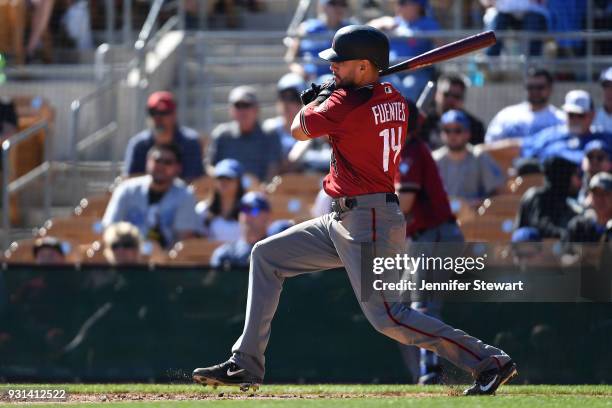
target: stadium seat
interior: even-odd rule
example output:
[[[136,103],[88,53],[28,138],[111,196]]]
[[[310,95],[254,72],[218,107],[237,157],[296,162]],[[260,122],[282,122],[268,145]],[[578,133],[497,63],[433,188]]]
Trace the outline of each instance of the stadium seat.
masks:
[[[310,209],[314,202],[316,195],[307,195],[306,197],[299,195],[275,194],[268,194],[268,198],[271,208],[271,215],[273,220],[286,219],[291,219],[297,222],[300,222],[312,218],[310,214]]]
[[[102,226],[100,222],[100,218],[95,216],[77,216],[79,217],[56,218],[47,221],[38,233],[41,236],[54,236],[63,239],[67,239],[79,244],[88,244],[100,239],[103,231]]]
[[[466,240],[470,242],[510,242],[513,229],[513,219],[511,218],[487,216],[481,216],[460,223],[460,227]]]
[[[502,194],[504,195],[493,196],[484,200],[483,204],[478,209],[478,215],[483,216],[483,215],[501,217],[511,218],[515,217],[518,212],[521,196],[513,194]]]
[[[196,265],[209,265],[211,256],[214,250],[224,243],[220,241],[213,241],[203,238],[193,238],[178,242],[174,246],[168,253],[168,264],[171,265],[183,266]],[[161,263],[159,260],[154,263]]]
[[[37,237],[24,240],[16,241],[10,244],[9,248],[4,253],[4,261],[8,264],[34,264],[33,248]],[[62,239],[62,246],[64,250],[66,261],[66,263],[78,263],[80,260],[80,253],[78,245],[71,241]]]
[[[271,194],[290,195],[311,196],[313,201],[321,188],[322,184],[322,176],[319,174],[306,173],[308,174],[296,173],[287,173],[279,176],[275,176],[266,188],[266,191]]]
[[[478,148],[487,153],[494,159],[503,170],[506,175],[508,174],[508,170],[513,166],[513,161],[520,155],[520,146],[517,141],[510,140],[508,141],[504,141],[487,144],[478,145]]]
[[[103,217],[106,207],[111,197],[111,193],[107,193],[109,194],[98,195],[81,199],[78,206],[74,210],[75,215],[80,216],[91,216],[101,218]]]
[[[209,198],[209,196],[213,190],[214,186],[214,178],[207,176],[203,176],[191,182],[190,184],[193,188],[197,201],[205,200]]]
[[[512,182],[509,187],[511,193],[516,194],[522,196],[529,188],[543,186],[545,181],[543,174],[527,174],[529,175],[520,176],[516,177]]]

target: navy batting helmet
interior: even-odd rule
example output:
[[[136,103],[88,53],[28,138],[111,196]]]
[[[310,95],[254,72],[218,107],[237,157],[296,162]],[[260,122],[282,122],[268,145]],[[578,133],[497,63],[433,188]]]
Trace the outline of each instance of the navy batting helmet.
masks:
[[[376,65],[379,70],[387,69],[389,65],[389,41],[386,35],[379,30],[373,27],[365,25],[349,25],[338,30],[333,38],[332,47],[319,53],[319,57],[330,62],[336,62],[359,59],[367,59]]]

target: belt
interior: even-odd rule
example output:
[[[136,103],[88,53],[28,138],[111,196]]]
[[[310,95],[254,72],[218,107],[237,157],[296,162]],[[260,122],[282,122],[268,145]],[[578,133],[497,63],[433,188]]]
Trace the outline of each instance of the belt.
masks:
[[[332,200],[332,211],[339,214],[348,211],[361,205],[365,205],[365,201],[368,201],[363,198],[360,199],[358,195],[358,197],[344,197],[336,198]],[[385,198],[385,203],[395,203],[399,205],[399,199],[397,195],[393,193],[386,193]],[[362,200],[364,203],[361,203]]]

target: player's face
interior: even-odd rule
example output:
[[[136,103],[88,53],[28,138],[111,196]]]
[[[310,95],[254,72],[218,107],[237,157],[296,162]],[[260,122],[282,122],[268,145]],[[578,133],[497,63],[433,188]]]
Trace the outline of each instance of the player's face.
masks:
[[[230,113],[231,117],[238,123],[242,131],[248,131],[252,130],[257,122],[258,118],[258,108],[256,104],[249,103],[245,102],[238,102],[232,105],[231,104]]]
[[[330,68],[333,74],[336,87],[341,88],[351,88],[355,86],[357,82],[357,77],[360,71],[360,67],[364,62],[360,60],[348,60],[350,61],[332,62]]]
[[[548,83],[545,77],[541,76],[535,76],[528,79],[525,86],[527,93],[527,99],[531,104],[538,105],[542,105],[547,103],[551,95],[552,90],[552,86]]]
[[[170,183],[179,175],[181,168],[180,164],[172,152],[164,150],[157,150],[149,154],[147,161],[147,173],[150,174],[155,184],[166,184]]]
[[[450,150],[455,151],[459,151],[464,149],[468,142],[470,137],[469,133],[462,124],[458,123],[450,123],[442,126],[442,138],[445,144]]]

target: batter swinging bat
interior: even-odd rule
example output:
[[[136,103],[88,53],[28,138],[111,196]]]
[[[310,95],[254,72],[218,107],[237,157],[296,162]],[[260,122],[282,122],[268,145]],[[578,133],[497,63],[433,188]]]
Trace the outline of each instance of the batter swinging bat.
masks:
[[[480,49],[489,47],[497,42],[493,31],[487,31],[445,45],[434,49],[380,71],[381,76],[392,74],[397,72],[414,70],[426,67],[436,63],[444,61],[463,55],[467,54]]]

